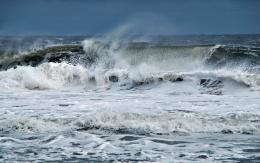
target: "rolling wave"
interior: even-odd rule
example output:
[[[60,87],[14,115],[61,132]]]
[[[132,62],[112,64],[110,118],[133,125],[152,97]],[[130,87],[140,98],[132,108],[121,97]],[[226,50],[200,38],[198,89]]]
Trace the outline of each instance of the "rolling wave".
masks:
[[[105,85],[109,88],[111,84],[119,83],[119,86],[127,86],[128,89],[153,83],[190,81],[194,81],[202,87],[206,88],[215,83],[214,90],[209,93],[218,94],[222,94],[222,85],[228,82],[239,83],[247,87],[256,88],[260,86],[259,66],[260,64],[260,48],[256,47],[217,45],[200,45],[184,46],[156,45],[145,43],[133,43],[123,44],[112,42],[103,42],[92,40],[84,40],[81,45],[69,45],[53,46],[24,55],[12,55],[8,58],[0,59],[0,87],[8,88],[17,87],[31,89],[53,89],[78,84],[82,85],[91,83],[98,86]]]

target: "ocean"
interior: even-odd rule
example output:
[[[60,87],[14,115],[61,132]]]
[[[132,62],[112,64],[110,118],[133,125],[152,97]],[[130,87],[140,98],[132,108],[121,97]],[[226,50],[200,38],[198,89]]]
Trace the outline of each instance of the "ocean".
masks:
[[[136,35],[127,37],[83,36],[40,36],[24,37],[4,36],[0,38],[0,162],[135,162],[260,162],[260,35],[228,35],[140,36]]]

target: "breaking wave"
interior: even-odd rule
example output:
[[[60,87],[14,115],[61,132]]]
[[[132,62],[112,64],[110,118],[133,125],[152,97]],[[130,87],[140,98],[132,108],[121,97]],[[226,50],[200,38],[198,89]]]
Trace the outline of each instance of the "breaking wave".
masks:
[[[53,46],[24,55],[12,56],[0,60],[0,88],[7,88],[46,89],[57,89],[69,86],[93,84],[100,86],[109,86],[119,82],[118,86],[127,86],[127,88],[131,88],[152,83],[169,82],[194,81],[202,87],[209,87],[206,81],[212,83],[220,83],[216,85],[212,84],[219,89],[223,87],[227,81],[230,82],[241,83],[245,86],[258,89],[260,85],[259,64],[260,66],[260,48],[256,47],[215,45],[179,46],[148,44],[150,43],[131,43],[105,42],[90,39],[82,42],[82,45],[69,45]]]
[[[43,63],[37,67],[25,66],[21,66],[15,69],[9,69],[5,71],[0,72],[0,87],[8,89],[18,88],[35,89],[58,89],[66,86],[82,84],[86,82],[88,78],[88,74],[85,68],[79,65],[75,66],[65,63]]]

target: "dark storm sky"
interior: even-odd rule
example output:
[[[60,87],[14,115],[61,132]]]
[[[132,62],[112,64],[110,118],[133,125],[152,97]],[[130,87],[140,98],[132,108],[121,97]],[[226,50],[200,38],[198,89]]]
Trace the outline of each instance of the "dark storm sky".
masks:
[[[107,33],[116,29],[125,28],[130,28],[129,33],[144,34],[237,34],[260,33],[260,0],[0,0],[0,35],[73,35],[86,34],[94,35]]]

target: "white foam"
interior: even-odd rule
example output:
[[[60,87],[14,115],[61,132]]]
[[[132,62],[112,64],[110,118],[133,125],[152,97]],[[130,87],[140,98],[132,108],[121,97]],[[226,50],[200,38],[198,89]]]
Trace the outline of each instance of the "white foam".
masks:
[[[241,113],[228,115],[229,114],[218,117],[211,117],[205,114],[185,113],[177,112],[174,114],[166,115],[168,114],[157,115],[141,114],[137,113],[125,112],[111,112],[101,111],[86,117],[81,117],[81,120],[77,121],[76,125],[83,127],[97,127],[101,129],[108,129],[112,131],[115,130],[124,129],[127,131],[134,133],[148,134],[153,133],[153,134],[160,133],[170,134],[176,132],[198,133],[203,132],[220,132],[223,130],[230,130],[234,132],[241,132],[248,131],[258,133],[260,132],[260,127],[258,123],[251,123],[250,120],[257,119],[260,117],[260,115],[258,114]]]
[[[65,127],[69,127],[68,126],[64,126],[58,123],[55,123],[50,121],[46,121],[41,119],[25,117],[9,117],[9,119],[0,121],[0,130],[3,132],[49,132],[60,131],[64,130]]]
[[[258,122],[251,122],[260,118],[260,113],[248,113],[244,112],[232,113],[227,113],[222,115],[216,116],[209,115],[205,113],[192,113],[176,112],[173,114],[153,114],[129,112],[125,111],[100,111],[89,114],[84,114],[77,118],[70,118],[70,120],[62,119],[47,119],[24,117],[20,116],[20,117],[15,116],[11,118],[0,121],[0,128],[2,132],[47,132],[68,131],[76,129],[96,129],[120,133],[120,130],[127,133],[138,134],[165,134],[169,135],[177,133],[219,133],[225,130],[229,130],[235,133],[245,133],[260,134],[260,126]]]
[[[10,69],[6,71],[0,71],[0,88],[4,89],[16,88],[39,89],[58,89],[68,85],[78,84],[82,84],[88,81],[88,74],[87,69],[79,65],[74,66],[66,63],[45,63],[38,66],[39,67],[23,66],[18,67],[15,69]]]
[[[93,69],[88,69],[80,65],[73,65],[64,62],[60,63],[46,63],[42,64],[37,67],[25,66],[21,66],[15,69],[10,69],[6,71],[0,71],[0,88],[5,89],[14,89],[19,88],[24,89],[57,89],[79,85],[85,86],[90,80],[93,76],[95,81],[96,86],[105,86],[109,84],[109,76],[114,75],[118,77],[120,82],[142,81],[147,79],[154,78],[163,77],[168,74],[176,77],[183,76],[184,80],[189,79],[193,80],[198,81],[202,78],[223,78],[220,80],[232,80],[239,83],[243,83],[248,86],[255,90],[258,90],[260,85],[260,76],[256,74],[251,74],[239,71],[233,71],[225,69],[208,71],[168,72],[160,71],[155,67],[148,65],[144,63],[130,69],[126,68],[121,68],[105,69],[101,67],[96,67]]]

